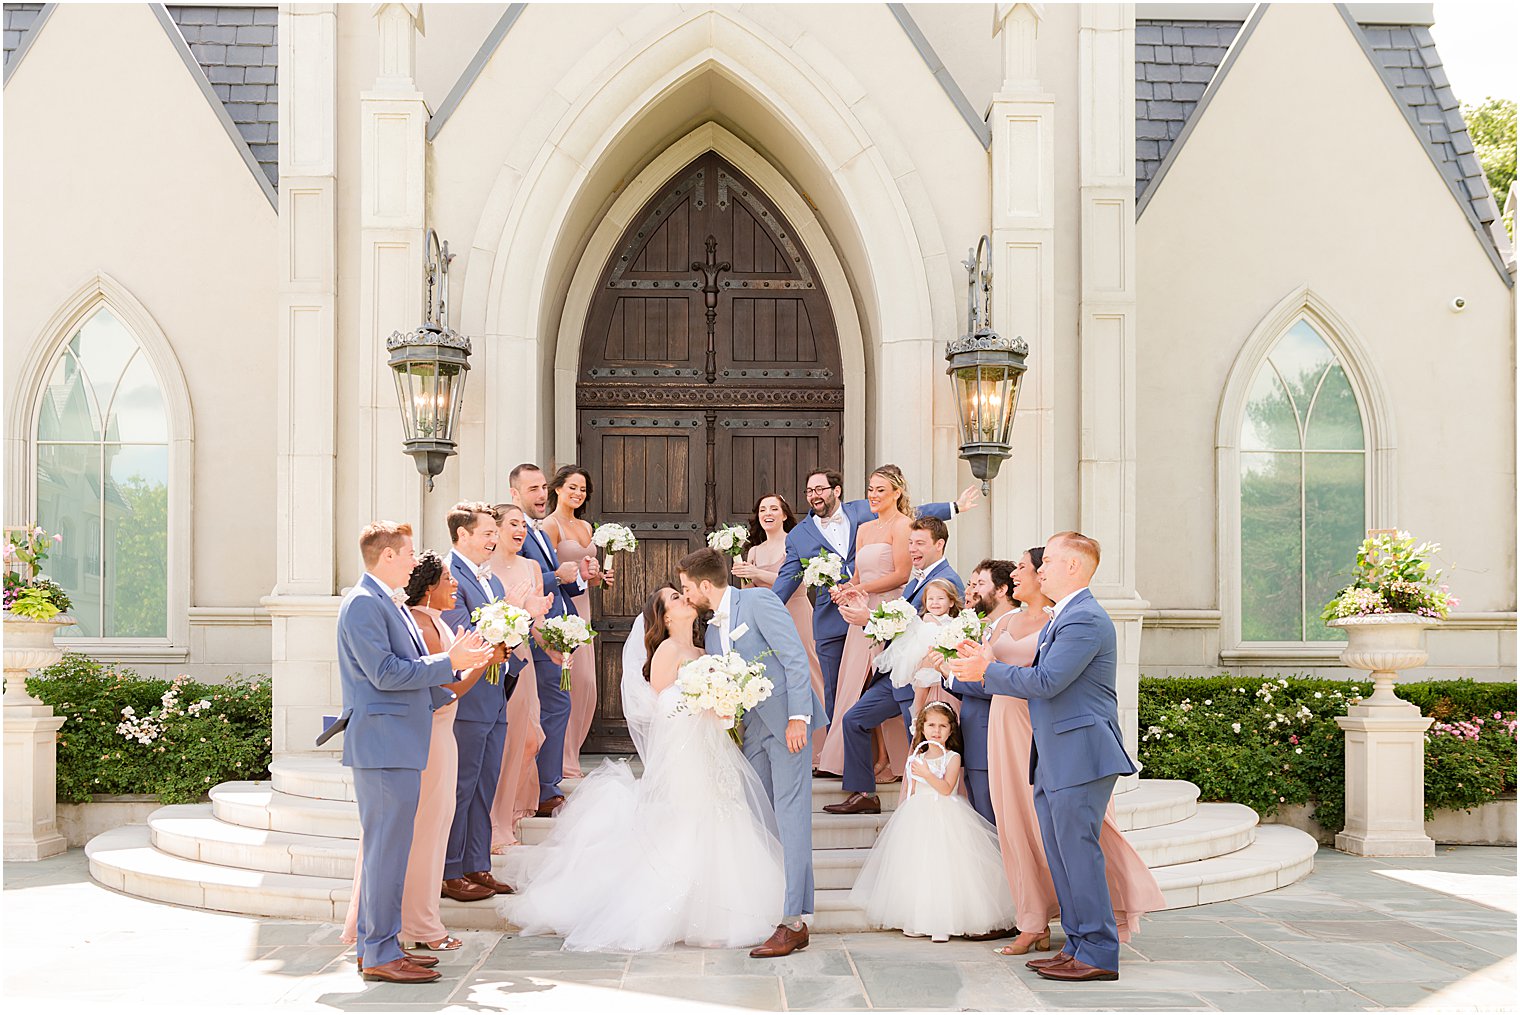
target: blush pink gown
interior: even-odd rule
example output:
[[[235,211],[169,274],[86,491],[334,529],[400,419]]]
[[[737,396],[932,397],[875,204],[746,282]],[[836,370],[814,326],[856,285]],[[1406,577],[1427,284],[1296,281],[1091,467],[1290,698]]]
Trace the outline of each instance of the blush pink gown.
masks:
[[[1008,695],[992,696],[988,735],[989,784],[1003,859],[1016,910],[1016,925],[1022,932],[1045,928],[1060,912],[1047,863],[1028,776],[1033,731],[1026,700]],[[1107,881],[1121,941],[1128,941],[1146,912],[1161,910],[1166,904],[1153,875],[1117,826],[1111,798],[1100,831],[1100,847],[1104,855]],[[1016,640],[1003,631],[1001,621],[993,634],[994,656],[1003,663],[1026,666],[1032,662],[1037,646],[1038,632]]]
[[[875,675],[872,665],[882,646],[865,634],[863,627],[851,625],[843,647],[836,692],[835,715],[836,721],[831,727],[817,766],[824,772],[842,773],[844,764],[843,723],[839,721],[863,694],[868,677],[888,679],[886,675]],[[875,767],[878,782],[896,782],[905,767],[909,743],[900,715],[895,713],[877,730]],[[873,543],[856,547],[856,569],[859,582],[875,581],[892,571],[892,547],[890,543]],[[867,608],[872,609],[881,603],[901,596],[903,587],[867,595]]]
[[[584,774],[579,763],[581,750],[589,733],[597,707],[597,680],[593,642],[575,650],[572,659],[571,710],[566,729],[564,744],[563,773],[564,778],[580,778]],[[570,537],[558,541],[556,552],[562,564],[579,561],[596,552],[595,546],[587,546]],[[589,622],[591,618],[590,592],[574,597],[573,601],[579,615]]]
[[[536,756],[545,739],[540,720],[540,704],[533,660],[527,646],[520,646],[515,652],[526,661],[507,705],[507,733],[502,766],[492,807],[492,852],[504,852],[506,847],[517,844],[516,827],[520,820],[536,813],[539,801],[539,787]]]
[[[455,810],[458,754],[453,728],[457,702],[453,702],[433,712],[427,765],[422,772],[419,798],[402,894],[401,937],[408,941],[435,942],[447,936],[440,914],[440,889],[448,837]],[[363,845],[360,841],[351,896],[341,940],[349,945],[356,941],[356,927]],[[429,615],[445,645],[453,637],[438,611],[416,606],[415,611]]]
[[[824,686],[820,663],[816,654],[812,624],[813,620],[813,606],[803,588],[799,586],[786,604],[806,650],[808,658],[812,685],[820,700],[824,700]],[[773,551],[766,544],[761,544],[748,551],[748,563],[770,572],[778,572],[785,558],[785,544]],[[826,728],[819,728],[813,732],[813,765],[817,767],[827,733]]]

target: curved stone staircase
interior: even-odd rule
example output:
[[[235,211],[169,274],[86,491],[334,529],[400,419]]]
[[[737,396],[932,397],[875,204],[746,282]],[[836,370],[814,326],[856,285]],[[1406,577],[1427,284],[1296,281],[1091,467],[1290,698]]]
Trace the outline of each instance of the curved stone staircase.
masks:
[[[242,914],[342,922],[348,906],[359,828],[349,772],[329,756],[299,755],[276,759],[269,782],[224,783],[211,790],[211,803],[165,806],[151,814],[146,825],[124,826],[93,838],[85,848],[93,877],[104,885],[146,899]],[[1293,883],[1311,872],[1316,843],[1309,835],[1283,825],[1260,826],[1255,811],[1234,803],[1197,803],[1198,788],[1184,781],[1144,780],[1114,800],[1119,825],[1155,874],[1170,910],[1261,893]],[[898,786],[882,787],[883,815],[839,816],[821,813],[822,806],[846,797],[838,779],[814,780],[813,842],[817,893],[814,929],[823,933],[868,930],[861,912],[848,905],[849,889],[897,798]],[[502,925],[492,904],[465,904],[442,900],[444,924],[455,929],[499,929]],[[527,844],[543,841],[553,819],[525,819],[520,834]]]

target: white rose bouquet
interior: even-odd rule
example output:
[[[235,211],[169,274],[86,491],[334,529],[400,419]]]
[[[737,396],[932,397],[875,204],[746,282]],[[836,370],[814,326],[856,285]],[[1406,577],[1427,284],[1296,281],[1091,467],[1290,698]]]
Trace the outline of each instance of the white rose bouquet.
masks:
[[[900,598],[879,604],[872,612],[864,628],[866,635],[879,642],[888,642],[905,632],[916,615],[914,608],[906,599]]]
[[[596,634],[586,619],[573,613],[544,620],[539,626],[540,636],[545,647],[561,654],[563,658],[560,685],[560,690],[568,692],[571,688],[571,657],[576,649],[591,642]]]
[[[707,536],[707,546],[736,558],[741,556],[748,542],[748,530],[746,526],[739,524],[729,524],[721,526]]]
[[[759,659],[748,663],[736,651],[720,655],[703,655],[683,665],[678,672],[676,682],[683,695],[682,710],[691,713],[711,711],[736,742],[742,745],[742,726],[740,722],[744,713],[769,698],[773,690],[773,684],[765,675],[765,667]]]
[[[964,608],[958,616],[944,623],[936,634],[932,648],[948,659],[957,658],[958,647],[962,641],[968,640],[978,642],[982,640],[985,628],[982,619],[974,610]]]
[[[603,570],[612,570],[612,554],[620,552],[634,552],[637,548],[639,542],[631,530],[620,523],[600,523],[594,527],[592,540],[594,545],[604,551]]]
[[[517,647],[530,634],[532,618],[526,610],[509,604],[502,600],[494,600],[479,607],[473,611],[471,618],[477,632],[487,643],[511,649]],[[491,684],[500,683],[500,663],[492,663],[485,672],[484,679]]]
[[[838,554],[825,550],[812,557],[802,559],[802,583],[805,588],[829,588],[839,583],[843,577],[844,561]]]

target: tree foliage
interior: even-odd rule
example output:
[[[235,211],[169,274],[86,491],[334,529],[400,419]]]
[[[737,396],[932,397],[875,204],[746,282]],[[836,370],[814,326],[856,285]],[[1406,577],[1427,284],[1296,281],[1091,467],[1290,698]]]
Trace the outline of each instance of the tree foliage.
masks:
[[[1478,104],[1464,104],[1462,110],[1479,162],[1483,169],[1496,203],[1502,210],[1511,185],[1516,179],[1517,157],[1517,135],[1516,104],[1513,100],[1491,97]],[[1514,224],[1511,217],[1506,217],[1505,224],[1512,238],[1514,234]]]

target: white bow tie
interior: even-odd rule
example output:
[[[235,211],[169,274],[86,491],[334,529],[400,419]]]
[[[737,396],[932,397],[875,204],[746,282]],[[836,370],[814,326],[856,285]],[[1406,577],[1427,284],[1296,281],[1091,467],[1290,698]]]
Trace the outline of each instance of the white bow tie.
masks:
[[[717,626],[725,624],[728,619],[729,614],[725,612],[716,613],[708,622],[709,626]]]
[[[926,573],[926,569],[912,569],[911,576],[914,581],[922,580]]]
[[[475,574],[478,580],[483,584],[487,583],[492,576],[492,565],[488,562],[475,568]]]
[[[1046,606],[1042,608],[1045,614],[1049,616],[1054,617],[1056,611],[1054,606]]]
[[[404,590],[394,590],[390,592],[390,598],[393,603],[399,607],[405,608],[407,598],[408,598],[406,591]]]

